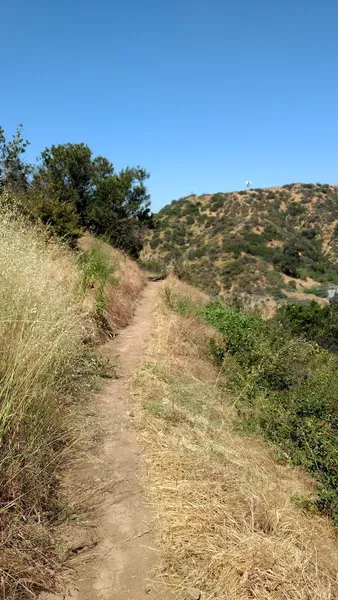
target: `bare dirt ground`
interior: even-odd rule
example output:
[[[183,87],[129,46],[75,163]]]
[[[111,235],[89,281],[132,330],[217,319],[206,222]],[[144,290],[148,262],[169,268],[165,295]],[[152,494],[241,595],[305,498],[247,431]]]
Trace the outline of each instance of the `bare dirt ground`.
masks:
[[[91,511],[87,517],[86,526],[71,527],[68,536],[72,538],[68,545],[71,558],[68,563],[73,583],[60,595],[43,594],[40,600],[138,600],[150,598],[168,600],[173,598],[170,592],[156,582],[155,572],[159,565],[159,556],[154,541],[151,511],[139,481],[139,460],[142,450],[133,426],[133,409],[128,392],[129,380],[143,357],[153,328],[153,310],[161,282],[148,284],[137,306],[132,324],[122,331],[120,335],[102,348],[102,355],[116,364],[118,379],[108,381],[101,393],[94,396],[89,411],[84,438],[94,431],[100,431],[84,448],[75,465],[69,483],[76,493],[82,489],[95,493],[90,502]]]

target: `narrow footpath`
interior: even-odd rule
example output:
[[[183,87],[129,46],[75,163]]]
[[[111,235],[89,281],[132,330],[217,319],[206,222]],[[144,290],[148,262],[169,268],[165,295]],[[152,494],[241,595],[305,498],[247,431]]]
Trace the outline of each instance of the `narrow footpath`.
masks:
[[[159,556],[154,541],[151,511],[139,481],[139,461],[142,449],[133,426],[133,410],[128,393],[128,383],[145,353],[154,325],[153,311],[161,283],[153,282],[148,284],[137,306],[132,324],[102,348],[103,356],[116,364],[118,379],[108,381],[101,392],[93,397],[90,410],[93,428],[99,427],[99,434],[78,459],[75,465],[77,485],[94,491],[94,500],[91,498],[92,512],[85,527],[79,528],[70,545],[75,556],[68,561],[74,584],[63,594],[57,596],[44,593],[41,600],[63,599],[72,600],[144,600],[150,598],[173,600],[173,595],[155,583],[156,578],[155,571],[159,564]]]

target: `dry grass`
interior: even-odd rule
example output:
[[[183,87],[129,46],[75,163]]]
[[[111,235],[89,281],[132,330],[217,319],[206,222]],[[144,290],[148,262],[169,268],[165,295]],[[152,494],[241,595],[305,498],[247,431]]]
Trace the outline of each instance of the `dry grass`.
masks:
[[[105,289],[105,293],[107,300],[107,309],[105,313],[105,317],[110,329],[115,332],[129,324],[133,316],[134,304],[140,293],[146,283],[146,277],[143,271],[139,268],[137,264],[121,251],[113,248],[101,242],[100,243],[105,249],[115,270],[114,274],[117,279],[117,282],[107,285]],[[79,248],[84,251],[94,247],[98,242],[89,234],[85,234],[79,242]]]
[[[145,449],[143,464],[145,484],[155,511],[166,577],[181,598],[185,598],[185,588],[192,586],[201,589],[203,600],[214,598],[245,600],[254,598],[264,600],[326,600],[338,598],[338,552],[335,536],[329,522],[323,518],[296,508],[295,497],[307,498],[313,494],[313,483],[299,470],[278,464],[263,441],[240,435],[234,430],[235,399],[229,397],[224,379],[208,360],[208,340],[215,332],[191,317],[182,316],[171,311],[162,299],[158,310],[156,335],[146,363],[141,367],[133,383],[133,391],[141,404],[140,427]],[[166,285],[170,288],[165,297],[187,296],[190,287],[173,280]],[[190,289],[195,301],[197,291]]]
[[[17,215],[10,214],[0,204],[0,452],[0,598],[15,600],[35,596],[40,590],[53,588],[59,568],[58,545],[53,536],[51,527],[67,512],[58,493],[61,467],[73,447],[75,424],[75,407],[91,387],[91,379],[98,371],[91,347],[94,340],[99,338],[92,316],[92,298],[83,297],[83,277],[76,255],[56,243],[47,242],[43,232],[33,228]],[[114,331],[126,325],[132,317],[134,303],[145,282],[145,276],[135,263],[120,252],[104,245],[114,269],[115,283],[108,284],[104,291],[107,298],[106,322]],[[87,249],[96,241],[85,235],[83,249]]]
[[[78,266],[72,254],[58,245],[46,242],[43,234],[10,215],[1,206],[0,213],[0,393],[1,400],[0,409],[0,507],[1,523],[0,542],[1,558],[0,571],[1,593],[3,598],[21,598],[53,583],[56,559],[47,523],[57,515],[56,492],[59,465],[70,439],[69,422],[74,400],[82,397],[89,384],[89,355],[83,341],[90,330],[91,325],[83,309],[79,291]]]

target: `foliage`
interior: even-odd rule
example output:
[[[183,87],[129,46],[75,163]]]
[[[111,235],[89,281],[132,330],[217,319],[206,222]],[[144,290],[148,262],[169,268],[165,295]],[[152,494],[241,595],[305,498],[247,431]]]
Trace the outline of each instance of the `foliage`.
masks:
[[[199,285],[208,289],[210,278],[205,277],[204,257],[209,257],[209,268],[214,274],[213,286],[223,293],[227,290],[250,293],[275,288],[274,296],[277,300],[284,299],[282,290],[285,286],[282,274],[301,279],[311,277],[319,283],[338,283],[338,265],[336,261],[336,242],[337,236],[334,224],[338,218],[338,187],[316,184],[291,184],[282,188],[247,190],[237,193],[220,193],[180,199],[163,208],[156,217],[156,230],[148,236],[152,256],[158,260],[164,259],[168,265],[179,260],[182,265],[186,265],[184,278],[191,282],[193,273],[194,285],[198,278],[197,273],[199,267]],[[254,258],[255,263],[244,260]]]
[[[313,301],[307,305],[292,304],[281,307],[276,314],[275,320],[294,335],[304,337],[305,339],[315,341],[323,347],[338,354],[338,306],[336,302],[332,302],[329,306],[322,307]]]
[[[304,291],[305,294],[312,294],[317,296],[321,298],[327,298],[328,294],[328,290],[327,286],[315,286],[313,287],[305,288]]]
[[[152,274],[161,278],[161,277],[165,277],[167,274],[166,268],[162,261],[159,261],[153,258],[148,258],[150,259],[143,258],[143,259],[139,261],[141,265],[144,269]]]
[[[0,187],[16,191],[16,204],[21,211],[35,221],[41,221],[48,226],[50,232],[72,243],[85,228],[103,236],[113,245],[120,248],[134,257],[138,256],[143,246],[145,232],[153,226],[149,198],[145,183],[149,175],[142,167],[132,168],[128,167],[116,173],[112,164],[107,158],[101,156],[93,157],[91,149],[84,143],[70,143],[53,145],[42,152],[38,164],[34,166],[24,164],[21,157],[28,143],[23,138],[19,127],[11,142],[6,140],[3,129],[0,127]]]
[[[68,203],[74,205],[74,211],[78,216],[82,227],[86,224],[87,205],[88,205],[93,174],[92,155],[91,151],[87,145],[83,144],[69,144],[71,143],[49,147],[45,149],[41,154],[41,163],[35,175],[35,184],[42,188],[46,187],[53,191],[59,203]]]
[[[22,137],[22,126],[19,125],[15,133],[10,141],[7,141],[4,129],[0,126],[0,192],[6,187],[16,192],[27,188],[28,179],[27,181],[30,170],[29,165],[25,164],[22,159],[22,156],[25,152],[29,142]]]
[[[241,312],[233,307],[227,308],[219,304],[211,304],[202,311],[204,318],[221,333],[223,341],[211,340],[211,351],[216,361],[226,369],[227,357],[232,356],[238,368],[231,362],[231,371],[228,375],[235,385],[241,389],[238,408],[240,416],[244,418],[254,430],[259,431],[281,447],[292,460],[312,473],[318,481],[318,495],[317,506],[338,522],[338,503],[336,495],[338,480],[338,457],[336,449],[338,442],[337,419],[338,359],[312,342],[304,340],[327,335],[323,330],[326,312],[313,302],[310,307],[298,306],[285,306],[279,310],[278,318],[270,322],[265,321],[258,315]],[[293,337],[286,329],[293,327],[292,333],[303,337]]]
[[[98,234],[104,234],[113,246],[123,249],[134,257],[138,257],[143,245],[145,230],[152,226],[152,218],[150,212],[149,196],[146,189],[145,182],[149,175],[143,168],[125,168],[120,173],[111,175],[99,180],[96,185],[95,192],[91,198],[87,217],[89,225]]]
[[[285,245],[280,255],[277,255],[274,262],[279,265],[282,272],[289,276],[297,278],[299,277],[299,270],[301,263],[301,256],[296,243],[292,243]]]
[[[90,289],[94,289],[95,311],[96,315],[101,317],[107,308],[107,298],[105,294],[106,285],[116,283],[113,274],[115,270],[111,263],[108,252],[103,245],[99,244],[80,254],[78,259],[82,274],[82,279],[81,283],[82,291],[85,297]]]

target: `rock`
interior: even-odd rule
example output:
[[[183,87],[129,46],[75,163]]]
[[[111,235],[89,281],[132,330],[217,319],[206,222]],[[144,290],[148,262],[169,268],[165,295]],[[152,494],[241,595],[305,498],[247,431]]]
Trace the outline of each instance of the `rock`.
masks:
[[[187,600],[201,600],[201,591],[196,588],[193,588],[191,587],[187,589]]]

